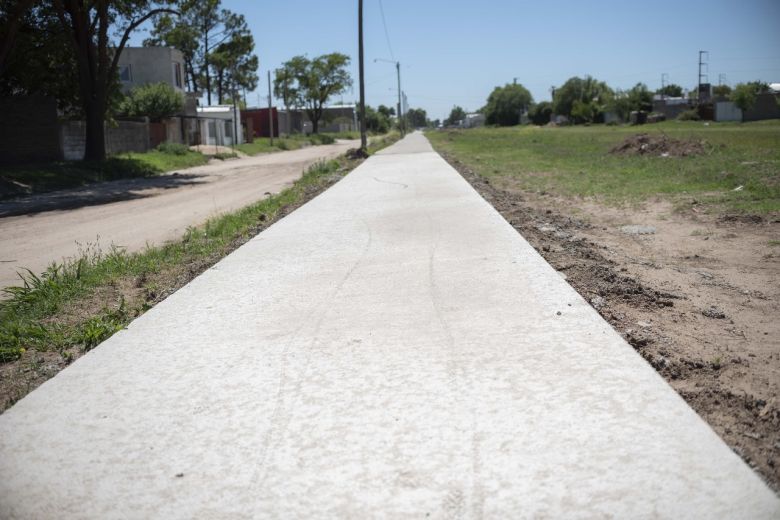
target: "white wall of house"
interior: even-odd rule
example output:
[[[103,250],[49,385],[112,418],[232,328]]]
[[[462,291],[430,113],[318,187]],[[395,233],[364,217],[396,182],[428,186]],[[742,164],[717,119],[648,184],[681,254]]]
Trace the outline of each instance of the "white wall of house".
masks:
[[[198,107],[197,114],[201,119],[199,120],[201,137],[202,144],[228,146],[244,142],[243,135],[243,129],[240,123],[240,110],[236,107],[235,112],[232,105],[214,105],[216,106]],[[235,140],[236,131],[239,139]]]

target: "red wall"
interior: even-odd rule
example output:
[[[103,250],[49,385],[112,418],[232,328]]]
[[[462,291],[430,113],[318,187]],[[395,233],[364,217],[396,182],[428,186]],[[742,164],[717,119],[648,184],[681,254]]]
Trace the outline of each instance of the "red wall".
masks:
[[[241,120],[244,125],[247,119],[251,119],[253,128],[253,137],[270,137],[269,132],[269,109],[265,108],[261,109],[247,109],[241,111]],[[279,137],[278,113],[275,107],[272,110],[274,137]]]

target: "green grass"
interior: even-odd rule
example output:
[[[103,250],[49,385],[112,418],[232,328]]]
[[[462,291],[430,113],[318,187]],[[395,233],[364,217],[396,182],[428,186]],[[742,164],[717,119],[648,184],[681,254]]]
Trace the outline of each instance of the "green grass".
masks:
[[[594,197],[606,203],[639,202],[653,196],[676,198],[695,196],[698,201],[714,208],[755,213],[770,213],[780,211],[780,120],[746,124],[734,123],[671,122],[640,126],[605,126],[481,128],[469,130],[428,132],[427,136],[438,150],[447,152],[487,179],[508,180],[517,188],[533,191],[543,191],[565,195]],[[676,139],[706,140],[707,154],[692,157],[622,156],[608,154],[610,149],[635,133],[660,133]]]
[[[153,176],[163,172],[205,164],[208,158],[197,152],[187,151],[183,153],[168,153],[155,150],[144,153],[126,153],[111,157],[101,162],[73,161],[63,161],[15,166],[3,166],[0,171],[0,200],[21,195],[47,192],[62,189],[74,188],[97,182]]]

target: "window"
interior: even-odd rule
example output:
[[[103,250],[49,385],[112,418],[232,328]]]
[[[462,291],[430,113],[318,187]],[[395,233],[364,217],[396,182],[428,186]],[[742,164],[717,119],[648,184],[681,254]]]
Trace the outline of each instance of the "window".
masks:
[[[233,120],[229,120],[224,123],[225,133],[225,137],[227,138],[231,138],[232,140],[233,134]]]
[[[174,83],[177,88],[182,88],[182,77],[181,64],[179,63],[173,63],[174,73]]]
[[[132,71],[131,66],[129,63],[128,65],[120,66],[120,73],[119,71],[120,80],[124,82],[132,82]]]

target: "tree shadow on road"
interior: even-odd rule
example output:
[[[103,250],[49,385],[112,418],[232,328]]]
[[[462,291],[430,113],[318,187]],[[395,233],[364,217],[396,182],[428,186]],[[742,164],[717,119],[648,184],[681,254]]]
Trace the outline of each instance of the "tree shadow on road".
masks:
[[[112,181],[88,185],[77,189],[61,190],[4,201],[0,201],[0,218],[14,216],[35,214],[48,211],[65,210],[129,200],[146,198],[154,196],[161,190],[175,189],[190,185],[196,185],[204,182],[203,175],[174,173],[174,174],[143,178]]]

